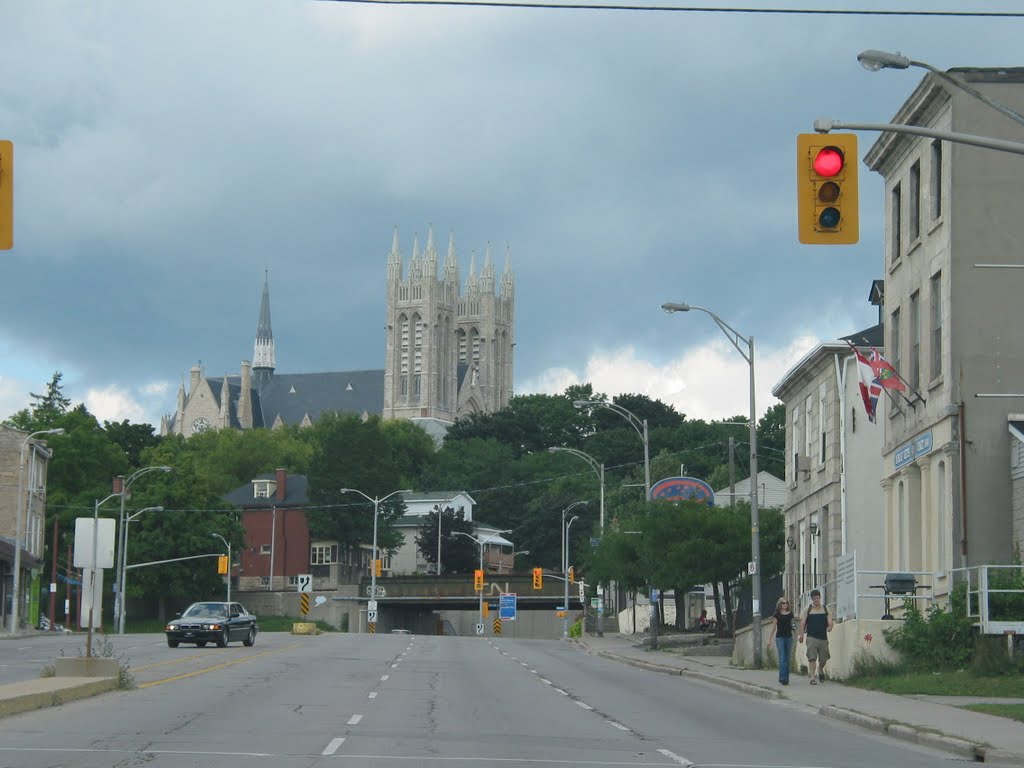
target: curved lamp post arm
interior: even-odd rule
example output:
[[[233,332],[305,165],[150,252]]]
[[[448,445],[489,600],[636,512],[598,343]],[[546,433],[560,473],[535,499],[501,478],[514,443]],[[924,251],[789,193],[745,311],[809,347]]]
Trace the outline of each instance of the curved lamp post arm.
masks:
[[[594,406],[606,408],[624,417],[633,427],[642,439],[644,450],[645,487],[645,500],[650,501],[651,486],[649,448],[648,424],[646,419],[642,420],[629,410],[617,404],[604,401],[574,401],[573,406],[578,409]]]
[[[598,476],[600,492],[600,530],[603,535],[604,528],[604,502],[605,480],[604,476],[605,468],[603,463],[600,463],[590,455],[580,450],[566,447],[553,446],[548,448],[550,453],[565,452],[582,459],[588,463]]]
[[[870,49],[858,54],[857,59],[865,69],[873,72],[888,68],[895,69],[906,69],[912,66],[925,69],[943,81],[967,93],[1008,118],[1024,126],[1024,116],[1011,108],[989,97],[946,72],[939,69],[927,63],[910,59],[898,53],[892,53]]]

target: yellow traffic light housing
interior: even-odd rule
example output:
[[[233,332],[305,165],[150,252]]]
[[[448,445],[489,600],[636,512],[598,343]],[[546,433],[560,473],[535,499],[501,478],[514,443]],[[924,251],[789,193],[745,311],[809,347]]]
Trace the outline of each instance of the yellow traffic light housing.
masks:
[[[853,244],[859,241],[858,155],[856,134],[828,134],[811,133],[797,135],[797,197],[799,242],[806,244]]]
[[[488,617],[490,612],[490,604],[486,601],[481,603],[482,615],[484,617]]]
[[[374,559],[374,568],[375,574],[378,578],[382,576],[382,559]]]
[[[226,575],[228,572],[228,559],[227,555],[219,555],[218,558],[218,571],[217,571],[219,575]]]
[[[574,567],[570,566],[568,570],[567,576],[570,583],[575,583],[574,572]]]
[[[13,228],[14,222],[13,199],[13,142],[3,139],[0,143],[0,249],[9,251],[13,246]]]
[[[539,590],[543,588],[543,569],[539,567],[532,568],[532,588],[535,590]]]
[[[476,569],[474,572],[474,590],[479,591],[483,591],[484,581],[484,572],[480,569]]]

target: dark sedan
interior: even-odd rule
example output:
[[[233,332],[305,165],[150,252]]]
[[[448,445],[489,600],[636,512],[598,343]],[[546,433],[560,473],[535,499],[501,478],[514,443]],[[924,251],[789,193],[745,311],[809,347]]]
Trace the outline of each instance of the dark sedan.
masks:
[[[180,643],[193,643],[199,647],[203,647],[209,642],[214,642],[219,647],[225,647],[230,641],[239,640],[246,646],[253,646],[258,629],[256,616],[250,614],[239,602],[199,602],[193,604],[181,615],[167,623],[165,629],[168,646],[175,649]]]

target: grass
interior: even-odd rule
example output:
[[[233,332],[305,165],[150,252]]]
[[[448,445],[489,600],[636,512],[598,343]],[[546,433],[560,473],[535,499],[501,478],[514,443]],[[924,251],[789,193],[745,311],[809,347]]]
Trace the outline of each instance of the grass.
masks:
[[[893,671],[892,673],[858,675],[844,681],[847,685],[899,695],[979,696],[989,698],[1024,698],[1024,678],[1018,675],[990,676],[980,676],[967,671],[941,672],[913,672]]]
[[[1011,719],[1024,722],[1024,704],[997,704],[988,703],[984,704],[975,704],[962,706],[964,709]]]

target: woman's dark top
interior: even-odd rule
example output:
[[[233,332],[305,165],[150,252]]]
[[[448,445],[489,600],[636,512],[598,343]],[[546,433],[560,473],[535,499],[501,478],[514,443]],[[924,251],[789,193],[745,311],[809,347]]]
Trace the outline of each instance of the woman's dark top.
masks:
[[[777,611],[774,615],[777,623],[776,634],[779,637],[791,637],[793,624],[794,615],[792,612],[785,614]]]

